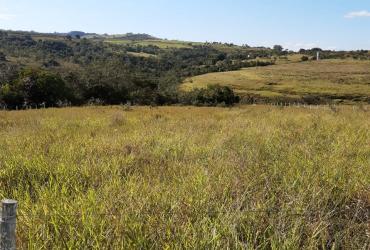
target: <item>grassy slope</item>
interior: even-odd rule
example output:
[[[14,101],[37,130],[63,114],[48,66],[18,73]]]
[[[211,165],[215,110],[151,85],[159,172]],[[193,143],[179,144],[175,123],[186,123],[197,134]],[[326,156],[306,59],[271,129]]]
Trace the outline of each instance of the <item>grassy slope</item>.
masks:
[[[106,39],[105,42],[107,42],[117,44],[128,44],[135,45],[148,46],[150,45],[157,46],[162,49],[171,48],[192,48],[192,44],[196,44],[194,43],[189,43],[180,41],[170,40],[143,40],[135,41],[131,40],[113,39]]]
[[[203,87],[209,84],[222,84],[230,86],[242,95],[244,94],[251,93],[269,97],[274,96],[282,96],[297,97],[309,94],[321,96],[334,96],[339,99],[350,98],[348,99],[361,98],[370,98],[370,61],[338,60],[325,60],[318,62],[293,63],[283,64],[260,68],[250,68],[238,71],[207,74],[191,78],[186,80],[183,86],[184,90],[196,87]]]
[[[173,40],[136,40],[117,38],[89,38],[87,39],[98,41],[102,41],[111,43],[116,44],[125,44],[138,45],[147,46],[152,45],[157,46],[162,49],[171,48],[192,48],[192,45],[200,44],[202,43],[192,42],[181,41]],[[29,34],[31,35],[33,39],[38,40],[59,41],[68,42],[68,41],[65,37],[56,35],[48,34]]]
[[[134,52],[126,52],[129,54],[133,56],[147,58],[152,57],[156,57],[156,55],[154,55],[142,52],[138,53]]]
[[[115,39],[105,39],[105,42],[108,42],[116,44],[127,44],[136,45],[147,46],[151,45],[156,46],[162,49],[174,48],[178,49],[185,48],[193,48],[193,46],[198,45],[203,45],[206,43],[198,42],[193,42],[174,40],[135,40]],[[212,47],[220,51],[227,52],[234,52],[238,50],[248,50],[253,51],[260,50],[255,48],[250,48],[246,49],[236,45],[232,46],[228,46],[224,44],[211,44]]]
[[[96,248],[156,249],[167,248],[216,249],[237,248],[284,249],[321,248],[368,249],[369,239],[367,235],[370,200],[370,117],[368,112],[341,106],[338,112],[327,110],[282,109],[258,106],[228,109],[212,108],[163,107],[158,109],[136,108],[132,111],[125,111],[121,108],[77,108],[6,112],[0,111],[0,198],[11,197],[20,201],[17,229],[19,248],[38,249],[63,248],[77,249]]]

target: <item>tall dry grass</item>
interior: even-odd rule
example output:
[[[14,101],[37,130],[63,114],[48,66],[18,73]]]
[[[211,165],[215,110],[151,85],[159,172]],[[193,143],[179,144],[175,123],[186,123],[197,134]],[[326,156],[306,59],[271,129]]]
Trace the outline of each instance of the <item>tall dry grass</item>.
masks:
[[[228,109],[213,108],[166,107],[155,109],[141,108],[125,111],[119,107],[58,109],[12,112],[0,112],[0,198],[13,198],[19,200],[19,212],[17,234],[19,249],[42,249],[61,248],[78,249],[115,249],[150,248],[177,249],[182,248],[207,249],[368,249],[370,245],[370,112],[341,107],[335,112],[328,110],[306,110],[294,108],[281,109],[261,106]]]

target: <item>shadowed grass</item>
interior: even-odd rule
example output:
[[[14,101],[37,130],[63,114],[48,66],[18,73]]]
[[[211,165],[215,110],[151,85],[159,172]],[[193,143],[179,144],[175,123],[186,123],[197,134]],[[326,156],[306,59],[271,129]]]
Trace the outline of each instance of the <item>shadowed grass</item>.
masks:
[[[249,249],[313,249],[367,249],[369,245],[370,179],[370,117],[368,112],[340,106],[336,112],[329,110],[306,110],[294,108],[279,109],[257,106],[228,109],[216,108],[165,107],[156,109],[141,108],[125,111],[119,107],[54,109],[33,111],[0,112],[0,196],[19,200],[18,243],[20,248],[42,249],[59,248],[81,249],[92,248],[142,248]]]

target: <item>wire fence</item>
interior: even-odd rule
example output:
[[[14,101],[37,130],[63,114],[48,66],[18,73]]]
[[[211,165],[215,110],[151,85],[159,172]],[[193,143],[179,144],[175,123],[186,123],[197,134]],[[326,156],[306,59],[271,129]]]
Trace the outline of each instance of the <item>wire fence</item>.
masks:
[[[313,210],[307,209],[308,210],[299,209],[296,211],[290,211],[283,208],[267,209],[239,209],[220,211],[206,211],[203,213],[211,217],[228,213],[231,211],[241,214],[272,214],[276,215],[278,214],[290,216],[303,216],[312,217],[317,216],[342,217],[347,217],[347,219],[354,219],[364,217],[368,218],[370,224],[370,208],[365,206],[367,204],[362,204],[355,207],[349,207],[328,211],[312,209]],[[73,216],[80,217],[84,215],[108,217],[120,217],[125,216],[124,212],[96,212],[90,211],[88,212],[65,212],[69,216]],[[170,211],[161,210],[157,215],[164,215],[171,216],[171,215],[175,216],[182,212],[180,211],[182,210]],[[28,218],[32,211],[30,210],[26,211],[22,210],[18,212],[18,217],[23,217]],[[58,216],[63,216],[59,213],[57,213],[51,211],[51,212],[41,215],[45,217]],[[349,217],[351,210],[353,216]],[[152,215],[148,210],[148,215]]]
[[[268,103],[257,103],[241,104],[248,106],[267,106],[281,108],[296,108],[314,110],[326,110],[336,112],[338,112],[340,108],[345,107],[353,108],[352,109],[353,112],[360,111],[366,112],[370,110],[369,105],[363,104],[348,105],[326,104],[325,105],[321,104],[315,104],[317,105],[311,104],[300,103],[294,102],[295,103],[279,102],[270,102],[272,103],[266,102]],[[0,103],[0,111],[19,110],[30,110],[45,109],[49,107],[47,107],[45,103],[37,104],[27,104],[21,105],[11,109],[6,105]],[[48,108],[61,108],[74,107],[70,102],[62,102],[57,105]],[[87,104],[87,106],[94,106],[94,104]],[[131,106],[130,103],[126,104]]]

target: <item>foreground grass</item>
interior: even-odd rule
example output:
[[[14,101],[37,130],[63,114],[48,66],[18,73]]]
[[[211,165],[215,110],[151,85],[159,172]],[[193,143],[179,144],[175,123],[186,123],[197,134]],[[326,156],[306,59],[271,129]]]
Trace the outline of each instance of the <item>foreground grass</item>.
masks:
[[[19,200],[18,243],[20,248],[40,249],[61,248],[79,249],[100,248],[143,248],[167,248],[223,249],[227,248],[284,249],[312,248],[331,249],[368,249],[370,245],[369,231],[370,195],[370,117],[369,112],[342,107],[335,111],[325,110],[282,109],[259,106],[228,109],[208,108],[165,107],[157,109],[139,108],[127,112],[120,108],[81,108],[12,112],[0,112],[0,198],[13,198]]]
[[[231,87],[242,96],[248,94],[255,94],[264,97],[281,97],[298,98],[307,95],[312,95],[331,98],[343,101],[361,101],[365,102],[370,100],[370,61],[358,61],[357,60],[328,60],[300,63],[289,63],[276,65],[267,67],[249,68],[238,71],[215,73],[206,74],[187,79],[183,85],[183,89],[191,89],[197,87],[204,87],[211,84],[217,84],[226,85]]]

